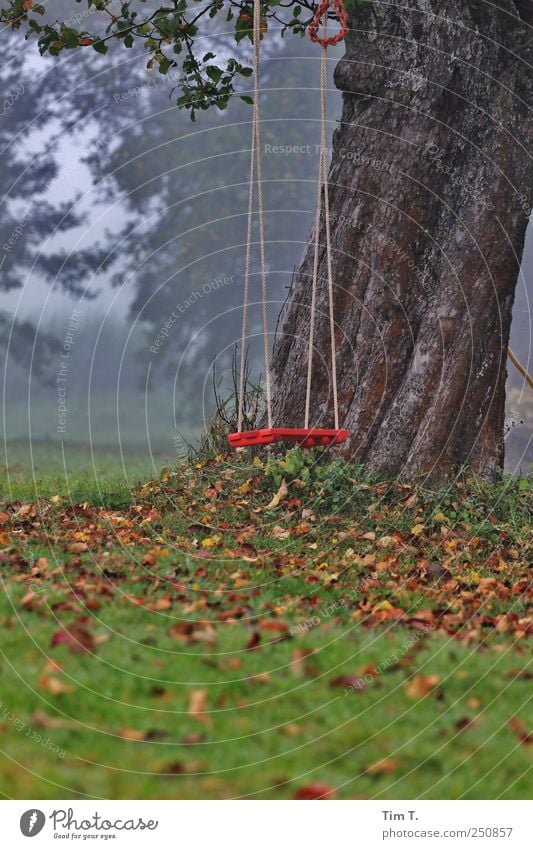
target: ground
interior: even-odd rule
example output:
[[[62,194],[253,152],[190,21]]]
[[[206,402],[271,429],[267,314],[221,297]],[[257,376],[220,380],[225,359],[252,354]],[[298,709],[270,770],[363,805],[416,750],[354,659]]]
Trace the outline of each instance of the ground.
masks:
[[[155,478],[141,458],[126,458],[127,481],[120,458],[96,457],[96,466],[82,451],[74,474],[63,475],[62,462],[43,449],[35,472],[22,462],[1,477],[0,530],[2,684],[0,691],[0,791],[13,798],[528,798],[531,738],[527,726],[531,681],[526,640],[533,627],[527,604],[533,486],[530,477],[485,485],[462,475],[433,489],[369,479],[358,469],[321,452],[203,457],[169,465]]]

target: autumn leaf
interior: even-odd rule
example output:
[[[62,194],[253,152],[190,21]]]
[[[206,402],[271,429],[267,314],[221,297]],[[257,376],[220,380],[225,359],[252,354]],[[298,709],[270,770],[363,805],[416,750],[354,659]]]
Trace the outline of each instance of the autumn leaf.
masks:
[[[188,714],[199,721],[205,724],[210,724],[212,721],[207,712],[207,690],[193,690],[189,693],[188,710]]]
[[[254,631],[250,637],[246,645],[246,650],[255,650],[260,646],[261,642],[261,636],[258,631]]]
[[[522,744],[529,744],[533,743],[533,732],[529,732],[524,724],[518,717],[514,716],[507,723],[508,727]]]
[[[271,501],[267,506],[266,509],[273,509],[277,508],[282,500],[287,497],[288,493],[288,488],[285,479],[283,479],[277,492],[274,496]]]
[[[394,773],[399,768],[400,764],[398,760],[393,758],[384,758],[375,762],[366,768],[366,773],[373,776],[384,775]]]
[[[316,782],[299,788],[295,793],[293,797],[296,800],[323,800],[335,798],[335,788],[328,784]]]
[[[39,687],[54,696],[60,696],[74,692],[74,687],[66,683],[54,676],[49,676],[43,673],[39,679]]]
[[[414,700],[422,698],[429,694],[434,687],[439,683],[439,676],[435,675],[428,675],[416,674],[405,687],[405,691],[408,698]]]
[[[155,602],[150,603],[148,606],[150,610],[157,611],[165,611],[171,609],[172,605],[171,599],[167,597],[157,599]]]
[[[68,547],[68,551],[71,553],[82,553],[88,551],[88,546],[86,542],[77,542],[71,543]]]
[[[212,537],[207,537],[201,542],[201,546],[208,549],[214,547],[220,543],[221,539],[220,535],[213,535]]]
[[[95,650],[95,642],[93,636],[84,628],[77,625],[73,625],[58,631],[52,636],[51,645],[53,647],[61,645],[67,646],[72,653],[91,652]]]
[[[129,728],[126,727],[119,730],[118,733],[120,737],[126,740],[137,741],[141,741],[146,739],[146,732],[141,730]]]
[[[367,689],[367,683],[361,678],[350,675],[342,675],[335,678],[330,681],[330,687],[342,687],[348,689],[352,692],[357,691],[362,691]]]

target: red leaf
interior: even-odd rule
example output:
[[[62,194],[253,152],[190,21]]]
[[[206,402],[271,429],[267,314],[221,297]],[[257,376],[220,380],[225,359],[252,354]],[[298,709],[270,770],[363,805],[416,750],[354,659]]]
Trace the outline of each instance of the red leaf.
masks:
[[[52,647],[63,645],[67,646],[71,652],[76,653],[87,651],[93,651],[95,647],[95,642],[93,636],[85,629],[76,625],[57,631],[53,636],[51,642]]]
[[[250,637],[246,645],[246,650],[253,650],[259,647],[261,642],[261,638],[260,634],[255,630]]]
[[[331,799],[335,797],[335,788],[327,784],[316,782],[302,787],[297,790],[293,798],[296,800],[318,800]]]
[[[366,689],[367,685],[364,679],[349,675],[342,675],[336,678],[335,678],[330,681],[330,687],[343,687],[349,689],[353,692],[356,691],[362,691]]]

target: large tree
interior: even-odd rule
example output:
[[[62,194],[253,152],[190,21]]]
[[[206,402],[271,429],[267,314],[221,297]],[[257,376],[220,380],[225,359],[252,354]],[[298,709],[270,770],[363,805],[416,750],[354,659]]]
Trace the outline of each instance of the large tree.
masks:
[[[344,99],[342,120],[334,135],[329,181],[333,233],[337,359],[341,420],[350,432],[347,454],[360,457],[369,469],[413,477],[468,464],[482,474],[492,475],[502,464],[506,353],[516,281],[530,209],[533,168],[528,146],[531,129],[528,106],[533,88],[531,33],[533,18],[530,0],[412,0],[400,3],[362,2],[350,3],[350,32],[335,77]],[[56,54],[79,46],[105,52],[109,41],[120,40],[130,49],[142,41],[150,65],[165,73],[178,66],[181,74],[178,104],[194,112],[214,105],[223,108],[247,69],[241,57],[229,56],[226,39],[221,63],[203,41],[202,23],[222,15],[234,25],[237,41],[250,36],[251,4],[216,0],[202,5],[176,0],[163,7],[156,3],[124,3],[119,9],[101,0],[87,0],[93,14],[90,30],[38,18],[46,11],[26,0],[12,0],[1,15],[14,27],[38,34],[41,51]],[[295,426],[303,421],[313,247],[311,243],[296,273],[282,317],[273,359],[275,423]],[[312,398],[313,424],[331,423],[330,366],[319,354],[330,346],[325,290],[318,298],[315,375]],[[263,3],[264,31],[269,21],[284,22],[292,33],[304,31],[312,15],[312,4]],[[325,235],[320,233],[319,275],[325,280]]]

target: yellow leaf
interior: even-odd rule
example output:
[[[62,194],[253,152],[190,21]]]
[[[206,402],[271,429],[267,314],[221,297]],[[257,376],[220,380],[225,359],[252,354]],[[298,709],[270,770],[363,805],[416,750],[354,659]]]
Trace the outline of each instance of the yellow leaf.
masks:
[[[205,538],[201,543],[202,548],[210,548],[216,546],[220,542],[221,538],[219,535],[215,535]]]
[[[419,536],[425,529],[425,525],[423,524],[415,524],[413,528],[411,530],[411,534],[414,536]]]
[[[390,546],[395,544],[396,540],[391,536],[382,536],[378,541],[379,546],[382,547],[390,547]]]

